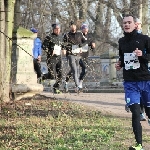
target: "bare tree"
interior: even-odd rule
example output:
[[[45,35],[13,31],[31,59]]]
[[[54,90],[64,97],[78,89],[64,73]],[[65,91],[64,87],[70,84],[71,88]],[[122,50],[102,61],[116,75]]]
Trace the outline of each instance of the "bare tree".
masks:
[[[135,0],[131,0],[130,5],[130,14],[134,15],[135,16],[139,17],[139,11],[140,5],[139,1]]]
[[[5,49],[6,49],[5,45],[5,41],[6,39],[4,34],[5,32],[5,25],[6,27],[5,22],[6,24],[5,19],[5,13],[6,13],[5,9],[5,5],[4,0],[1,0],[0,7],[1,12],[0,13],[0,32],[1,30],[0,37],[0,100],[3,101],[4,99],[4,85],[5,87],[4,83],[5,85],[4,80],[4,73],[5,59],[4,60],[5,56]]]
[[[143,24],[142,29],[143,34],[149,34],[149,12],[148,14],[149,9],[148,0],[142,0],[142,18],[141,16],[142,20],[142,26]]]
[[[15,0],[1,0],[1,21],[0,25],[1,29],[1,42],[0,47],[1,45],[0,60],[1,60],[0,65],[0,72],[1,70],[0,77],[1,75],[0,82],[0,97],[1,101],[6,101],[4,102],[11,100],[9,99],[10,87],[10,81],[11,63],[11,57],[12,41],[10,40],[12,37],[13,26],[14,12],[14,8]]]
[[[79,7],[79,20],[83,20],[81,21],[85,22],[87,17],[88,1],[86,0],[80,0],[78,1]]]
[[[77,22],[79,29],[83,22],[89,22],[90,27],[93,32],[94,30],[94,34],[96,38],[97,48],[98,55],[99,55],[104,51],[105,51],[102,45],[100,44],[104,43],[116,47],[117,43],[117,39],[114,40],[112,36],[110,37],[109,32],[113,30],[109,30],[112,28],[110,21],[113,15],[120,27],[117,28],[122,28],[122,18],[124,14],[128,14],[130,13],[134,15],[135,15],[143,20],[143,29],[144,33],[148,32],[148,16],[147,18],[148,11],[148,7],[149,5],[148,0],[138,0],[140,1],[134,0],[111,0],[107,1],[103,0],[51,0],[27,0],[27,2],[25,2],[22,0],[22,7],[21,5],[22,11],[22,26],[28,29],[32,26],[33,26],[39,29],[41,38],[45,37],[45,32],[49,32],[51,29],[51,24],[56,21],[62,24],[62,32],[66,32],[69,28],[68,27],[70,21],[72,20]],[[144,16],[143,18],[140,16]],[[113,35],[113,33],[110,34]]]

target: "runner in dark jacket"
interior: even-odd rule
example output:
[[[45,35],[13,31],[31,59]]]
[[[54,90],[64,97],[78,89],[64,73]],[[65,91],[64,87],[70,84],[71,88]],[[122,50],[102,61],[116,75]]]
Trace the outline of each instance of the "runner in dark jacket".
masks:
[[[144,114],[144,110],[145,112],[144,107],[142,100],[142,97],[140,100],[140,120],[142,121],[146,121],[147,120]],[[141,28],[142,21],[141,23],[140,19],[137,18],[136,21],[137,25],[136,29],[138,34],[139,33],[142,34],[142,26]],[[130,111],[129,107],[125,106],[125,107],[128,113]],[[144,49],[143,51],[145,54],[146,50],[146,49]]]
[[[85,39],[86,40],[84,44],[85,44],[82,48],[82,52],[80,61],[79,62],[81,69],[82,67],[81,72],[79,78],[79,88],[83,89],[82,88],[82,83],[85,76],[87,72],[88,64],[89,49],[90,50],[92,50],[92,52],[95,48],[95,42],[93,36],[89,33],[88,32],[88,26],[85,24],[84,23],[81,27],[82,33]]]
[[[119,39],[119,60],[115,67],[118,71],[119,70],[123,67],[124,88],[125,92],[125,98],[127,106],[129,107],[132,113],[132,124],[133,130],[137,144],[134,146],[129,147],[129,150],[142,150],[142,127],[140,121],[140,98],[142,98],[143,103],[145,107],[145,112],[149,119],[148,120],[149,126],[150,124],[150,73],[148,70],[148,63],[150,60],[150,39],[148,36],[141,34],[137,33],[136,28],[137,25],[136,20],[137,19],[130,15],[128,15],[123,18],[123,22],[124,36],[123,38]],[[146,53],[142,51],[146,49]]]
[[[62,37],[60,35],[60,26],[58,24],[54,24],[52,25],[53,31],[53,33],[48,36],[44,39],[44,41],[42,45],[43,50],[46,52],[47,56],[48,75],[49,76],[45,78],[52,79],[56,79],[56,83],[53,86],[54,93],[62,93],[59,90],[59,86],[61,82],[62,78],[61,60],[62,41]]]
[[[148,120],[149,126],[150,124],[150,73],[148,69],[148,64],[150,60],[150,38],[146,35],[141,34],[137,33],[136,29],[135,29],[137,25],[136,22],[136,18],[130,15],[128,15],[123,18],[123,22],[124,36],[123,38],[119,39],[119,57],[120,57],[118,62],[115,66],[117,70],[119,70],[123,67],[124,88],[125,92],[125,98],[127,106],[129,107],[132,113],[132,124],[133,130],[137,144],[135,146],[131,146],[128,150],[142,150],[142,127],[140,121],[140,98],[142,98],[143,103],[145,107],[145,112],[149,119]],[[146,49],[146,53],[142,51]]]
[[[81,32],[77,32],[76,30],[76,26],[73,21],[72,23],[71,21],[70,26],[70,32],[65,34],[63,40],[65,44],[66,54],[67,60],[68,58],[69,65],[71,69],[67,75],[66,78],[65,85],[65,89],[67,93],[68,91],[68,84],[69,78],[70,78],[72,74],[73,76],[74,81],[75,83],[77,93],[79,90],[79,61],[81,57],[80,55],[82,52],[82,46],[84,45],[83,43],[85,42],[85,38],[84,38],[82,33]]]

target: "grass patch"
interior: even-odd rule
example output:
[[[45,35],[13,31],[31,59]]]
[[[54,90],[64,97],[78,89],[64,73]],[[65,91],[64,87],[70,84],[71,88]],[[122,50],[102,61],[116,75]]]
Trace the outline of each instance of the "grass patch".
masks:
[[[117,118],[110,116],[103,116],[100,111],[91,110],[83,106],[72,103],[65,101],[61,101],[46,99],[48,100],[23,100],[12,103],[4,104],[2,106],[2,110],[0,124],[0,150],[11,150],[103,150],[125,150],[130,144],[131,140],[133,140],[133,136],[130,121],[124,118]],[[145,142],[149,142],[150,138],[144,137]],[[127,140],[130,140],[129,144]]]

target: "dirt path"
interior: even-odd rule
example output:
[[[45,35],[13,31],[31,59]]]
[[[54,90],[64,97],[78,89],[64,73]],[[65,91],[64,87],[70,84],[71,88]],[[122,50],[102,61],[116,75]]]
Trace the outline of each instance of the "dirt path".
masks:
[[[131,113],[127,113],[125,110],[125,104],[124,97],[124,93],[80,93],[79,95],[75,93],[59,94],[54,94],[46,92],[43,92],[42,95],[53,98],[62,100],[66,100],[74,102],[83,104],[94,108],[99,110],[103,113],[107,113],[120,117],[130,117],[131,119]],[[144,128],[150,129],[146,121],[141,123],[146,127]]]
[[[124,97],[124,93],[80,93],[79,95],[75,93],[68,94],[70,93],[64,94],[58,94],[58,95],[46,92],[43,92],[42,95],[44,95],[47,97],[54,98],[60,100],[66,100],[82,104],[89,106],[101,111],[101,112],[105,114],[108,113],[115,116],[120,117],[127,117],[131,118],[131,113],[127,113],[125,110],[125,104]],[[150,136],[150,127],[147,122],[148,121],[143,121],[142,123],[141,121],[143,128],[144,134],[146,134],[148,136]],[[144,143],[145,150],[150,150],[150,143],[146,143],[142,142]]]

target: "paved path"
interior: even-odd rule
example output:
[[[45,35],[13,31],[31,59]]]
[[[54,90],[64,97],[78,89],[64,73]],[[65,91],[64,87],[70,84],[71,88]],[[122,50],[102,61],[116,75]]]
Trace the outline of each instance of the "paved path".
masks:
[[[124,93],[80,93],[79,95],[75,93],[71,93],[57,94],[53,94],[49,92],[43,92],[41,94],[46,96],[52,98],[60,100],[67,100],[73,102],[80,103],[94,108],[99,110],[103,113],[107,113],[120,117],[130,117],[131,119],[131,113],[127,113],[125,110],[125,104],[124,97]],[[147,121],[142,122],[142,123],[144,127],[150,130],[150,128],[147,123]]]
[[[79,95],[75,93],[60,94],[58,95],[50,93],[45,92],[44,95],[49,97],[58,99],[63,100],[67,100],[75,102],[84,104],[100,110],[104,112],[112,113],[120,116],[130,116],[130,114],[125,111],[124,108],[125,103],[124,98],[124,94],[122,93],[80,93]]]

